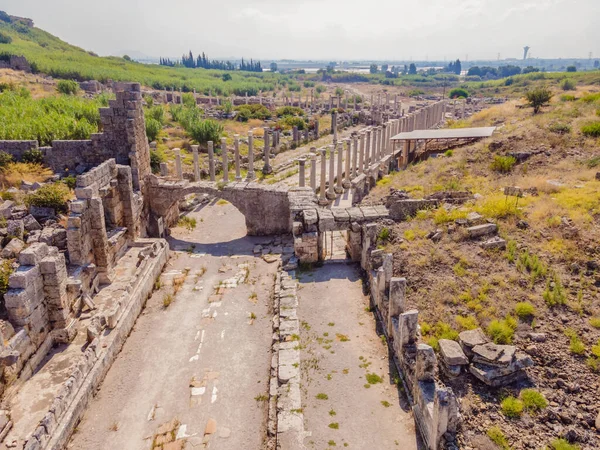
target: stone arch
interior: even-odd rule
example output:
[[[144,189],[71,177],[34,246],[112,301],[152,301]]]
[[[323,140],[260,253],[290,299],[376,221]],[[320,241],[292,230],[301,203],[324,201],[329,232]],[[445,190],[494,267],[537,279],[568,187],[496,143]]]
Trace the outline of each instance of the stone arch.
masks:
[[[164,181],[155,176],[151,176],[147,188],[147,197],[150,216],[155,221],[162,222],[165,227],[171,226],[176,221],[179,214],[178,204],[183,198],[191,194],[207,194],[228,201],[242,213],[245,218],[248,235],[265,235],[291,233],[290,208],[287,189],[267,187],[251,182],[240,182],[224,184],[212,182]],[[151,223],[149,234],[153,235],[157,234]]]

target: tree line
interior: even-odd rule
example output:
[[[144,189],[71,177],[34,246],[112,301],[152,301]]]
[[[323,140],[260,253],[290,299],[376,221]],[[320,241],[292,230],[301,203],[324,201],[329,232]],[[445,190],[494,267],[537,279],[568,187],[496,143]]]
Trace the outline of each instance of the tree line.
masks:
[[[189,53],[182,56],[181,60],[176,60],[174,61],[168,58],[159,57],[159,65],[174,67],[175,66],[183,66],[189,68],[217,69],[220,70],[236,70],[254,72],[262,72],[263,70],[260,61],[254,61],[251,59],[249,63],[242,58],[241,63],[237,65],[230,61],[212,60],[209,59],[204,52],[195,58],[192,52],[190,50]]]

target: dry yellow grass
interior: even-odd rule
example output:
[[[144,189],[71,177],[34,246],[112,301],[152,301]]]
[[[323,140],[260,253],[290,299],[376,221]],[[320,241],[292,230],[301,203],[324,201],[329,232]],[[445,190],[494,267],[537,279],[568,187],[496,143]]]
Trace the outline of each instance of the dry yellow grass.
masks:
[[[0,171],[0,185],[4,188],[20,186],[22,180],[30,183],[47,181],[53,174],[51,170],[38,164],[16,162],[9,164]]]

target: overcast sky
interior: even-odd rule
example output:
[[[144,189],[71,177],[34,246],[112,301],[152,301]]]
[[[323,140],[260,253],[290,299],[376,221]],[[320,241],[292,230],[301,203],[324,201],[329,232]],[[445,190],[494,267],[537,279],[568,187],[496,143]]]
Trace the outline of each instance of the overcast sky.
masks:
[[[191,49],[195,54],[204,50],[211,58],[234,56],[267,60],[274,58],[343,60],[350,59],[465,59],[488,59],[522,57],[524,45],[530,45],[533,57],[588,57],[590,51],[595,58],[600,58],[600,0],[253,0],[0,0],[0,9],[14,15],[29,17],[40,27],[71,43],[103,55],[140,52],[150,56],[178,56]]]

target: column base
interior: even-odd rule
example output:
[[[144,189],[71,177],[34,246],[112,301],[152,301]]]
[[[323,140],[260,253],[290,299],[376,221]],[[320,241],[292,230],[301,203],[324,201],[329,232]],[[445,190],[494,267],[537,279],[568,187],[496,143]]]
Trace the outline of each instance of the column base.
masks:
[[[338,194],[342,194],[344,192],[344,188],[340,186],[336,186],[334,189],[335,193]]]
[[[248,172],[247,174],[246,181],[251,181],[255,179],[255,173],[253,172]]]
[[[272,167],[269,164],[267,167],[267,165],[262,168],[262,173],[266,175],[269,174],[271,174],[273,171]]]
[[[347,190],[348,189],[352,186],[351,182],[347,181],[346,180],[343,184],[343,188]]]
[[[318,204],[321,206],[327,206],[329,204],[329,200],[321,198],[318,200]]]
[[[329,192],[329,190],[326,194],[326,198],[329,200],[335,200],[337,196],[335,192]]]

